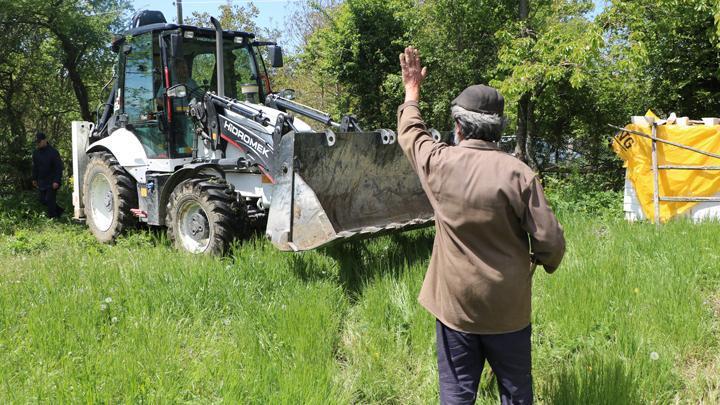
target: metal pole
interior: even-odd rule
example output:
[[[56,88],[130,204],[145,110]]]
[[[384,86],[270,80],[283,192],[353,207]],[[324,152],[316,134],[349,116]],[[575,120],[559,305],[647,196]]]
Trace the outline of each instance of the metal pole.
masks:
[[[177,23],[178,25],[183,24],[182,5],[182,0],[176,0],[175,3],[176,3],[177,13]]]
[[[657,144],[656,140],[657,131],[657,127],[656,123],[652,123],[652,142],[651,146],[652,154],[652,168],[654,184],[653,196],[654,212],[654,219],[655,223],[659,228],[660,222],[659,188],[658,163]]]

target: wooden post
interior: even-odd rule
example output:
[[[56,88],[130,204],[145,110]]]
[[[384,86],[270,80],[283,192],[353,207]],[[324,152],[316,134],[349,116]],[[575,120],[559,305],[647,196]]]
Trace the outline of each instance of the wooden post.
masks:
[[[656,226],[660,227],[660,207],[659,184],[658,156],[657,151],[657,142],[654,140],[657,136],[657,125],[654,121],[652,124],[652,139],[651,143],[652,157],[652,169],[654,185],[653,193],[654,215],[654,221]]]

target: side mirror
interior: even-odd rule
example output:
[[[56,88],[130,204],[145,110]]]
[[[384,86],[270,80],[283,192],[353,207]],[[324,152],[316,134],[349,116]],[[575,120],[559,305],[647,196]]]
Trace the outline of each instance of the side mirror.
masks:
[[[187,88],[185,85],[181,84],[177,84],[167,89],[166,95],[170,98],[185,98],[187,95]]]
[[[282,48],[279,46],[268,46],[269,57],[271,62],[271,66],[275,68],[283,67],[283,61]]]

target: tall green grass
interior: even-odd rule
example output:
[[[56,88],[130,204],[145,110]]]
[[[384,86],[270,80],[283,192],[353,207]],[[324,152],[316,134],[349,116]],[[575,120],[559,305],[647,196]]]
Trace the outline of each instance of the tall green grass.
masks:
[[[35,214],[33,203],[22,199],[23,211],[9,209],[18,199],[0,201],[0,376],[0,403],[56,402],[204,402],[287,403],[436,403],[437,397],[434,320],[416,301],[432,247],[432,231],[424,230],[299,254],[280,253],[262,239],[236,246],[227,258],[196,257],[173,251],[161,233],[141,229],[111,246],[97,244],[82,225],[48,221]],[[536,395],[540,403],[651,403],[720,401],[720,275],[719,224],[671,223],[662,227],[564,212],[560,215],[568,240],[568,252],[562,267],[552,277],[538,270],[534,280],[533,357]],[[495,384],[488,379],[483,382],[480,403],[497,403]]]

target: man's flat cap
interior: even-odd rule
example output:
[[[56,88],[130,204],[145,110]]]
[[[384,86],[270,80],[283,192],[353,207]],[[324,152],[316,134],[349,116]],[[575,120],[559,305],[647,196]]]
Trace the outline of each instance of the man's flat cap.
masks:
[[[458,106],[470,111],[488,114],[496,114],[502,116],[504,111],[504,99],[495,88],[484,85],[472,85],[464,90],[452,101],[451,106]]]
[[[37,132],[35,138],[36,138],[36,142],[41,142],[39,141],[44,140],[46,139],[46,135],[42,132]]]

